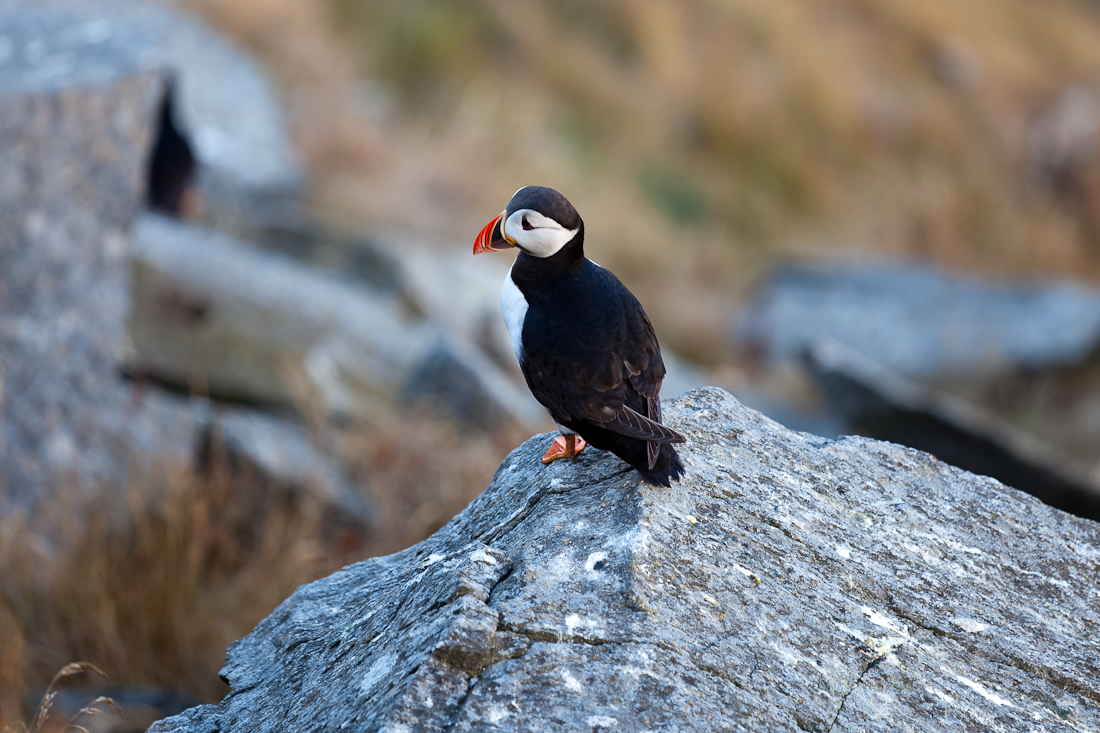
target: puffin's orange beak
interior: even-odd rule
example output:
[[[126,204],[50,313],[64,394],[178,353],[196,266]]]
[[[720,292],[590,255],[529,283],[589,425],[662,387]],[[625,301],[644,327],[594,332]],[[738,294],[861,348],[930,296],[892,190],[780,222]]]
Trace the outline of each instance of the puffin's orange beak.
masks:
[[[476,239],[473,251],[474,255],[486,252],[499,251],[515,246],[515,242],[503,232],[504,213],[503,212],[483,228]]]

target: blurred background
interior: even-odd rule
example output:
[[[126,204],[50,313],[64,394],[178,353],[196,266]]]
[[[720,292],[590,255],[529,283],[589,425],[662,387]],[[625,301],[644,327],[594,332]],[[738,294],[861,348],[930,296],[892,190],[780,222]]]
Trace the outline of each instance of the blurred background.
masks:
[[[143,730],[154,718],[226,694],[217,674],[226,650],[297,587],[353,561],[402,549],[433,533],[487,486],[501,460],[524,439],[553,427],[523,386],[499,312],[499,291],[512,256],[470,257],[474,237],[521,185],[549,185],[567,195],[586,221],[586,254],[617,274],[647,307],[670,366],[663,396],[717,384],[786,426],[830,437],[855,433],[901,442],[1010,484],[1075,514],[1100,520],[1100,4],[1093,0],[724,0],[531,0],[0,0],[0,221],[0,643],[0,724],[30,723],[54,673],[77,659],[100,668],[65,677],[49,717],[62,724],[99,693],[113,696],[128,716],[79,720],[93,730]]]

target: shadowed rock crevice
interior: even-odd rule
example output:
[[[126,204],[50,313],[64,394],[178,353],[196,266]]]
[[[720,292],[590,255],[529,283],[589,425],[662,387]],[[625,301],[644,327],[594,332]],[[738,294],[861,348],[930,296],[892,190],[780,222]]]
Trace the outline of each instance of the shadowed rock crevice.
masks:
[[[318,729],[433,731],[513,730],[894,731],[900,726],[925,731],[977,728],[1079,730],[1100,726],[1096,662],[1100,643],[1090,630],[1100,623],[1100,528],[988,479],[953,468],[917,451],[858,437],[828,442],[786,430],[717,389],[693,391],[666,403],[666,420],[689,437],[682,454],[689,473],[670,489],[645,486],[613,456],[592,450],[545,467],[538,461],[550,436],[532,438],[506,458],[488,490],[432,538],[401,553],[360,563],[299,590],[230,652],[225,674],[234,691],[219,706],[199,709],[158,724],[154,731]]]
[[[861,683],[867,673],[876,667],[882,660],[885,656],[877,656],[870,660],[849,689],[840,700],[840,704],[827,729],[827,733],[831,733],[835,728],[848,699]]]

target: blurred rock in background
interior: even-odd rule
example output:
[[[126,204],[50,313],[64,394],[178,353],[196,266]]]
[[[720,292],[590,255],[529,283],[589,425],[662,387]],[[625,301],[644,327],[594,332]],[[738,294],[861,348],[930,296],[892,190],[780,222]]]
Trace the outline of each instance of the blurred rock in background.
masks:
[[[164,96],[182,88],[186,75],[173,74],[155,52],[156,32],[174,29],[171,16],[154,26],[131,27],[90,2],[73,13],[27,7],[3,7],[5,39],[11,49],[3,67],[4,151],[9,173],[0,203],[5,213],[2,277],[4,392],[4,503],[9,508],[51,500],[62,485],[66,491],[125,485],[130,470],[164,455],[188,455],[200,441],[204,422],[195,422],[186,399],[122,381],[120,356],[126,342],[127,312],[142,313],[146,304],[132,299],[129,229],[146,196],[150,152],[159,131],[157,111]],[[257,460],[257,466],[285,469],[282,477],[295,476],[288,484],[347,494],[349,481],[335,479],[337,469],[309,470],[325,461],[307,457],[304,448],[291,452],[283,464]],[[259,455],[276,449],[255,439],[237,449]],[[126,3],[131,19],[146,20],[137,3]],[[196,34],[202,29],[186,20],[180,27]],[[277,421],[270,423],[268,436],[278,433]],[[160,18],[160,10],[151,9],[147,17]],[[292,467],[290,455],[304,458]]]
[[[845,422],[846,432],[858,433],[920,449],[960,468],[994,477],[1011,486],[1030,493],[1047,504],[1081,517],[1100,521],[1100,482],[1082,463],[1060,454],[1051,445],[1013,426],[1010,422],[951,394],[918,383],[848,347],[824,336],[807,349],[806,361],[829,406]]]
[[[427,388],[439,403],[484,404],[480,423],[470,411],[464,419],[484,427],[513,422],[537,426],[542,412],[527,393],[473,342],[463,342],[462,332],[437,325],[411,309],[398,291],[368,287],[276,255],[223,234],[153,215],[142,216],[134,230],[135,296],[129,331],[132,353],[125,358],[128,371],[185,389],[203,391],[216,398],[267,404],[288,409],[314,407],[330,418],[365,418],[366,403],[408,392],[414,397]],[[437,369],[445,369],[447,389],[420,384]],[[473,307],[457,300],[450,313],[459,317]]]
[[[99,413],[126,405],[117,380],[117,353],[124,337],[131,265],[127,256],[129,226],[145,195],[145,160],[155,132],[151,118],[163,91],[162,71],[148,59],[148,41],[119,33],[107,21],[61,16],[35,8],[1,8],[6,54],[0,65],[0,137],[5,173],[0,182],[0,355],[3,366],[3,437],[1,441],[4,499],[27,500],[70,473],[81,483],[119,477],[112,437],[99,428]]]
[[[1094,409],[1100,396],[1100,376],[1094,364],[1100,355],[1100,290],[1066,284],[1010,286],[954,276],[917,266],[857,263],[777,270],[753,305],[742,311],[735,334],[745,354],[758,362],[756,368],[802,384],[803,400],[785,398],[775,389],[759,404],[779,407],[777,417],[804,429],[859,433],[916,447],[970,471],[987,474],[1077,515],[1100,519],[1100,476],[1089,470],[1100,441]],[[1052,410],[1058,383],[1063,394],[1073,393],[1085,403]],[[1034,384],[1045,384],[1044,397],[1037,401]]]
[[[1100,348],[1100,291],[1067,284],[1013,286],[957,276],[914,265],[853,263],[849,265],[789,268],[774,273],[755,305],[742,312],[737,336],[746,350],[760,353],[772,368],[784,369],[801,360],[806,349],[818,338],[833,338],[910,377],[939,382],[950,380],[979,380],[1014,371],[1047,369],[1079,363]]]
[[[137,0],[46,0],[28,4],[25,0],[3,0],[0,5],[30,5],[57,10],[72,18],[80,17],[116,39],[144,39],[143,60],[169,74],[174,80],[174,120],[187,137],[200,163],[196,177],[213,212],[232,218],[277,212],[283,200],[292,203],[304,180],[286,135],[284,116],[272,84],[258,63],[223,35],[216,32],[190,14],[160,3]]]

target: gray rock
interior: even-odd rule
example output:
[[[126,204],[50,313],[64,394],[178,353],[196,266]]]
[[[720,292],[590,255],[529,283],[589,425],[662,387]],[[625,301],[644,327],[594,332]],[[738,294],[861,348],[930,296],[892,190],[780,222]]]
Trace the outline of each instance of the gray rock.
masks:
[[[255,410],[212,406],[201,426],[206,428],[204,437],[211,441],[219,441],[233,463],[244,462],[264,478],[269,490],[281,490],[293,498],[303,494],[311,496],[325,509],[328,523],[343,525],[362,533],[367,532],[375,523],[377,515],[373,505],[340,464],[321,446],[316,446],[299,423]]]
[[[1039,369],[1076,363],[1100,347],[1100,292],[1066,284],[1038,287],[996,285],[947,276],[927,268],[896,265],[842,265],[782,270],[773,277],[761,298],[739,320],[738,341],[777,365],[794,363],[817,338],[830,337],[905,375],[925,379],[988,374],[1016,369]]]
[[[134,304],[129,325],[130,351],[126,360],[130,370],[211,394],[301,409],[314,406],[325,415],[359,418],[369,416],[371,400],[418,392],[418,375],[431,374],[437,364],[461,366],[449,372],[448,387],[466,389],[473,397],[456,396],[458,402],[489,401],[496,412],[522,424],[536,423],[543,416],[501,369],[472,346],[410,312],[394,295],[356,286],[293,261],[252,248],[240,240],[147,213],[138,220],[134,233]]]
[[[121,38],[142,38],[147,44],[146,61],[173,72],[176,82],[178,120],[194,145],[202,166],[203,185],[210,190],[209,201],[220,206],[219,197],[241,191],[278,193],[298,188],[302,179],[287,139],[283,119],[271,84],[259,66],[227,38],[188,15],[163,3],[133,0],[0,0],[0,7],[32,4],[81,19],[95,39],[116,41]]]
[[[790,431],[742,406],[722,390],[699,390],[666,403],[667,421],[690,438],[681,450],[689,474],[670,490],[641,485],[636,473],[608,454],[589,449],[574,463],[539,464],[549,435],[530,440],[507,457],[487,491],[432,538],[394,555],[364,561],[300,589],[230,651],[223,675],[232,688],[221,704],[197,707],[153,726],[152,731],[360,730],[364,731],[557,730],[1080,731],[1100,729],[1100,525],[1061,513],[991,479],[962,472],[914,450],[858,437],[832,441]]]
[[[144,199],[146,166],[165,80],[150,37],[117,24],[117,18],[56,11],[66,3],[30,8],[0,1],[0,211],[0,510],[12,503],[27,506],[79,487],[121,490],[131,485],[131,473],[155,463],[192,461],[201,436],[210,428],[209,416],[191,402],[118,378],[130,300],[129,228]],[[308,489],[341,515],[362,525],[370,522],[370,509],[333,460],[311,446],[299,427],[274,417],[235,408],[226,412],[217,423],[228,447],[286,490]]]
[[[141,41],[105,34],[101,25],[40,10],[0,7],[0,210],[0,432],[0,488],[21,495],[64,475],[92,481],[105,461],[94,457],[110,453],[88,409],[114,388],[116,357],[122,341],[128,291],[127,230],[144,192],[144,168],[153,130],[154,110],[164,87],[160,72],[146,59],[147,46]]]

